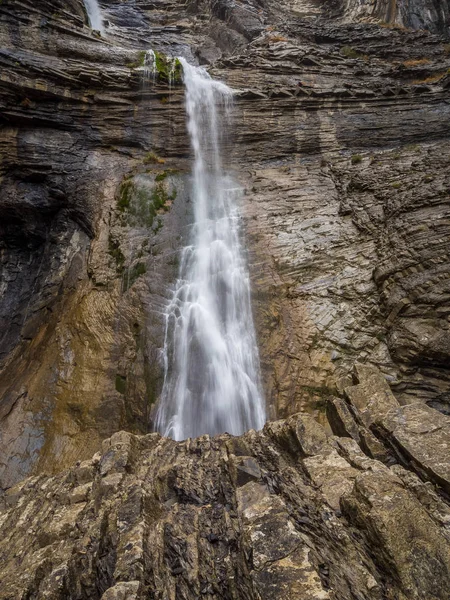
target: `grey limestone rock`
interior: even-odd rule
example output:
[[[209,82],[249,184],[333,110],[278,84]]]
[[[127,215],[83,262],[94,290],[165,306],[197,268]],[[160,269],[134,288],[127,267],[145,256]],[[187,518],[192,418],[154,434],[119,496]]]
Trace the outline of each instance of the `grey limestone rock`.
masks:
[[[152,434],[141,437],[120,431],[104,442],[101,454],[53,477],[40,476],[24,480],[6,493],[0,513],[1,598],[96,599],[190,598],[307,599],[400,598],[445,600],[450,582],[449,507],[410,472],[365,457],[352,439],[328,437],[316,422],[315,427],[306,416],[298,415],[258,432],[251,431],[239,438],[224,435],[177,442]],[[298,443],[311,450],[305,459],[298,456]],[[242,467],[249,477],[235,476]]]

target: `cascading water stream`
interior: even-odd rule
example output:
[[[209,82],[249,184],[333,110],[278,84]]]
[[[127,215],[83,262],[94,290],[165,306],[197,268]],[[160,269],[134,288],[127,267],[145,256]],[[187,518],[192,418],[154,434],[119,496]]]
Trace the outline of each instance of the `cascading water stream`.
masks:
[[[152,50],[146,50],[144,58],[144,84],[146,84],[150,81],[155,82],[156,74],[156,53]]]
[[[94,30],[100,31],[100,33],[104,33],[103,21],[100,8],[97,0],[84,0],[86,10],[89,20],[91,28]]]
[[[189,65],[184,59],[180,59],[183,68],[189,136],[194,155],[192,195],[194,207],[194,222],[190,244],[182,250],[179,273],[172,300],[167,310],[164,356],[165,362],[165,380],[156,420],[156,428],[161,434],[180,440],[208,433],[212,435],[225,432],[238,435],[251,428],[260,429],[265,423],[265,412],[259,376],[259,359],[250,301],[250,281],[240,242],[237,206],[240,190],[222,168],[220,152],[221,114],[228,115],[232,100],[232,92],[226,85],[212,79],[204,69]]]

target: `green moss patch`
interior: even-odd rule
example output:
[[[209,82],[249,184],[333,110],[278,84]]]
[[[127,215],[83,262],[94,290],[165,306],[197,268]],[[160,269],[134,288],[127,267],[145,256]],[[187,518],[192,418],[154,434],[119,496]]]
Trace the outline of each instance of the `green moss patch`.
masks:
[[[164,171],[156,175],[155,180],[156,182],[160,182],[165,180],[167,178],[168,172],[166,171]]]
[[[147,269],[145,263],[139,262],[131,267],[128,271],[127,276],[124,283],[124,292],[131,288],[138,278],[146,273]]]
[[[119,274],[123,272],[124,268],[125,258],[121,250],[119,242],[110,235],[108,239],[108,251],[114,260],[116,264],[116,269]]]
[[[314,386],[302,385],[300,389],[305,393],[316,398],[318,397],[317,403],[321,403],[327,400],[328,398],[336,393],[336,390],[330,388],[326,386]]]
[[[126,179],[121,184],[119,192],[118,207],[121,212],[123,212],[128,209],[130,204],[130,200],[133,188],[133,184],[132,179]]]
[[[183,71],[181,63],[178,58],[174,59],[165,55],[162,53],[155,51],[155,65],[158,79],[167,82],[171,80],[173,84],[180,85],[183,81]]]
[[[116,391],[123,395],[125,394],[126,390],[126,377],[121,375],[117,374],[115,380],[115,387]]]
[[[133,69],[144,66],[145,59],[146,53],[145,51],[140,51],[135,61],[126,64],[127,67]]]
[[[126,213],[127,223],[132,226],[138,226],[152,228],[156,217],[160,211],[165,211],[169,210],[171,204],[176,198],[177,192],[173,185],[171,190],[166,180],[171,170],[158,173],[155,178],[155,182],[153,187],[140,183],[139,180],[133,179],[126,180],[121,184],[118,197],[117,206],[120,212]],[[160,219],[156,224],[156,231],[162,227],[162,223]]]
[[[340,50],[340,54],[346,58],[367,60],[368,56],[364,54],[349,46],[343,46]]]

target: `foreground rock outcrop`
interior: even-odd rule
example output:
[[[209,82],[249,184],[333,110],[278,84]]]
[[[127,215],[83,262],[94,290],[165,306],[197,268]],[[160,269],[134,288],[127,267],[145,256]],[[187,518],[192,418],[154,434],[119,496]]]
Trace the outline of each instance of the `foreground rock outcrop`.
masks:
[[[391,600],[447,600],[450,587],[450,508],[444,497],[450,490],[449,462],[436,451],[449,436],[450,419],[421,404],[390,408],[383,416],[382,390],[372,386],[371,415],[385,427],[377,442],[388,451],[395,447],[397,461],[392,455],[385,464],[366,455],[352,438],[331,436],[309,415],[299,415],[267,424],[262,432],[251,431],[239,438],[224,435],[177,442],[152,434],[140,437],[122,431],[104,441],[102,452],[54,477],[39,476],[27,479],[6,492],[0,512],[0,599],[27,598],[77,600],[197,599],[320,600],[332,599]],[[363,376],[354,391],[354,398],[368,382]]]

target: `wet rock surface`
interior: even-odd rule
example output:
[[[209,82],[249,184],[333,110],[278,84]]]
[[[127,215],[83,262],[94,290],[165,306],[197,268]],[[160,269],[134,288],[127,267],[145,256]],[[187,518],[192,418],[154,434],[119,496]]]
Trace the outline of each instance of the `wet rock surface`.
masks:
[[[377,418],[416,402],[448,414],[449,384],[449,174],[449,81],[448,2],[322,2],[314,0],[247,2],[100,2],[106,24],[103,38],[89,29],[82,1],[4,2],[0,4],[2,159],[0,210],[1,278],[0,319],[0,468],[2,489],[33,473],[56,472],[97,452],[103,439],[124,428],[138,435],[149,432],[162,381],[163,314],[178,267],[178,251],[188,237],[190,159],[180,81],[169,86],[166,72],[144,82],[143,54],[148,48],[211,65],[211,72],[235,88],[235,124],[227,150],[229,165],[245,192],[242,203],[243,225],[248,251],[266,397],[272,419],[307,410],[324,423],[328,397],[335,396],[333,430],[349,433],[373,458],[395,461],[401,441],[385,445],[379,440],[395,425]],[[356,362],[380,368],[389,405],[372,414],[374,398],[364,407],[352,400],[352,372]]]

